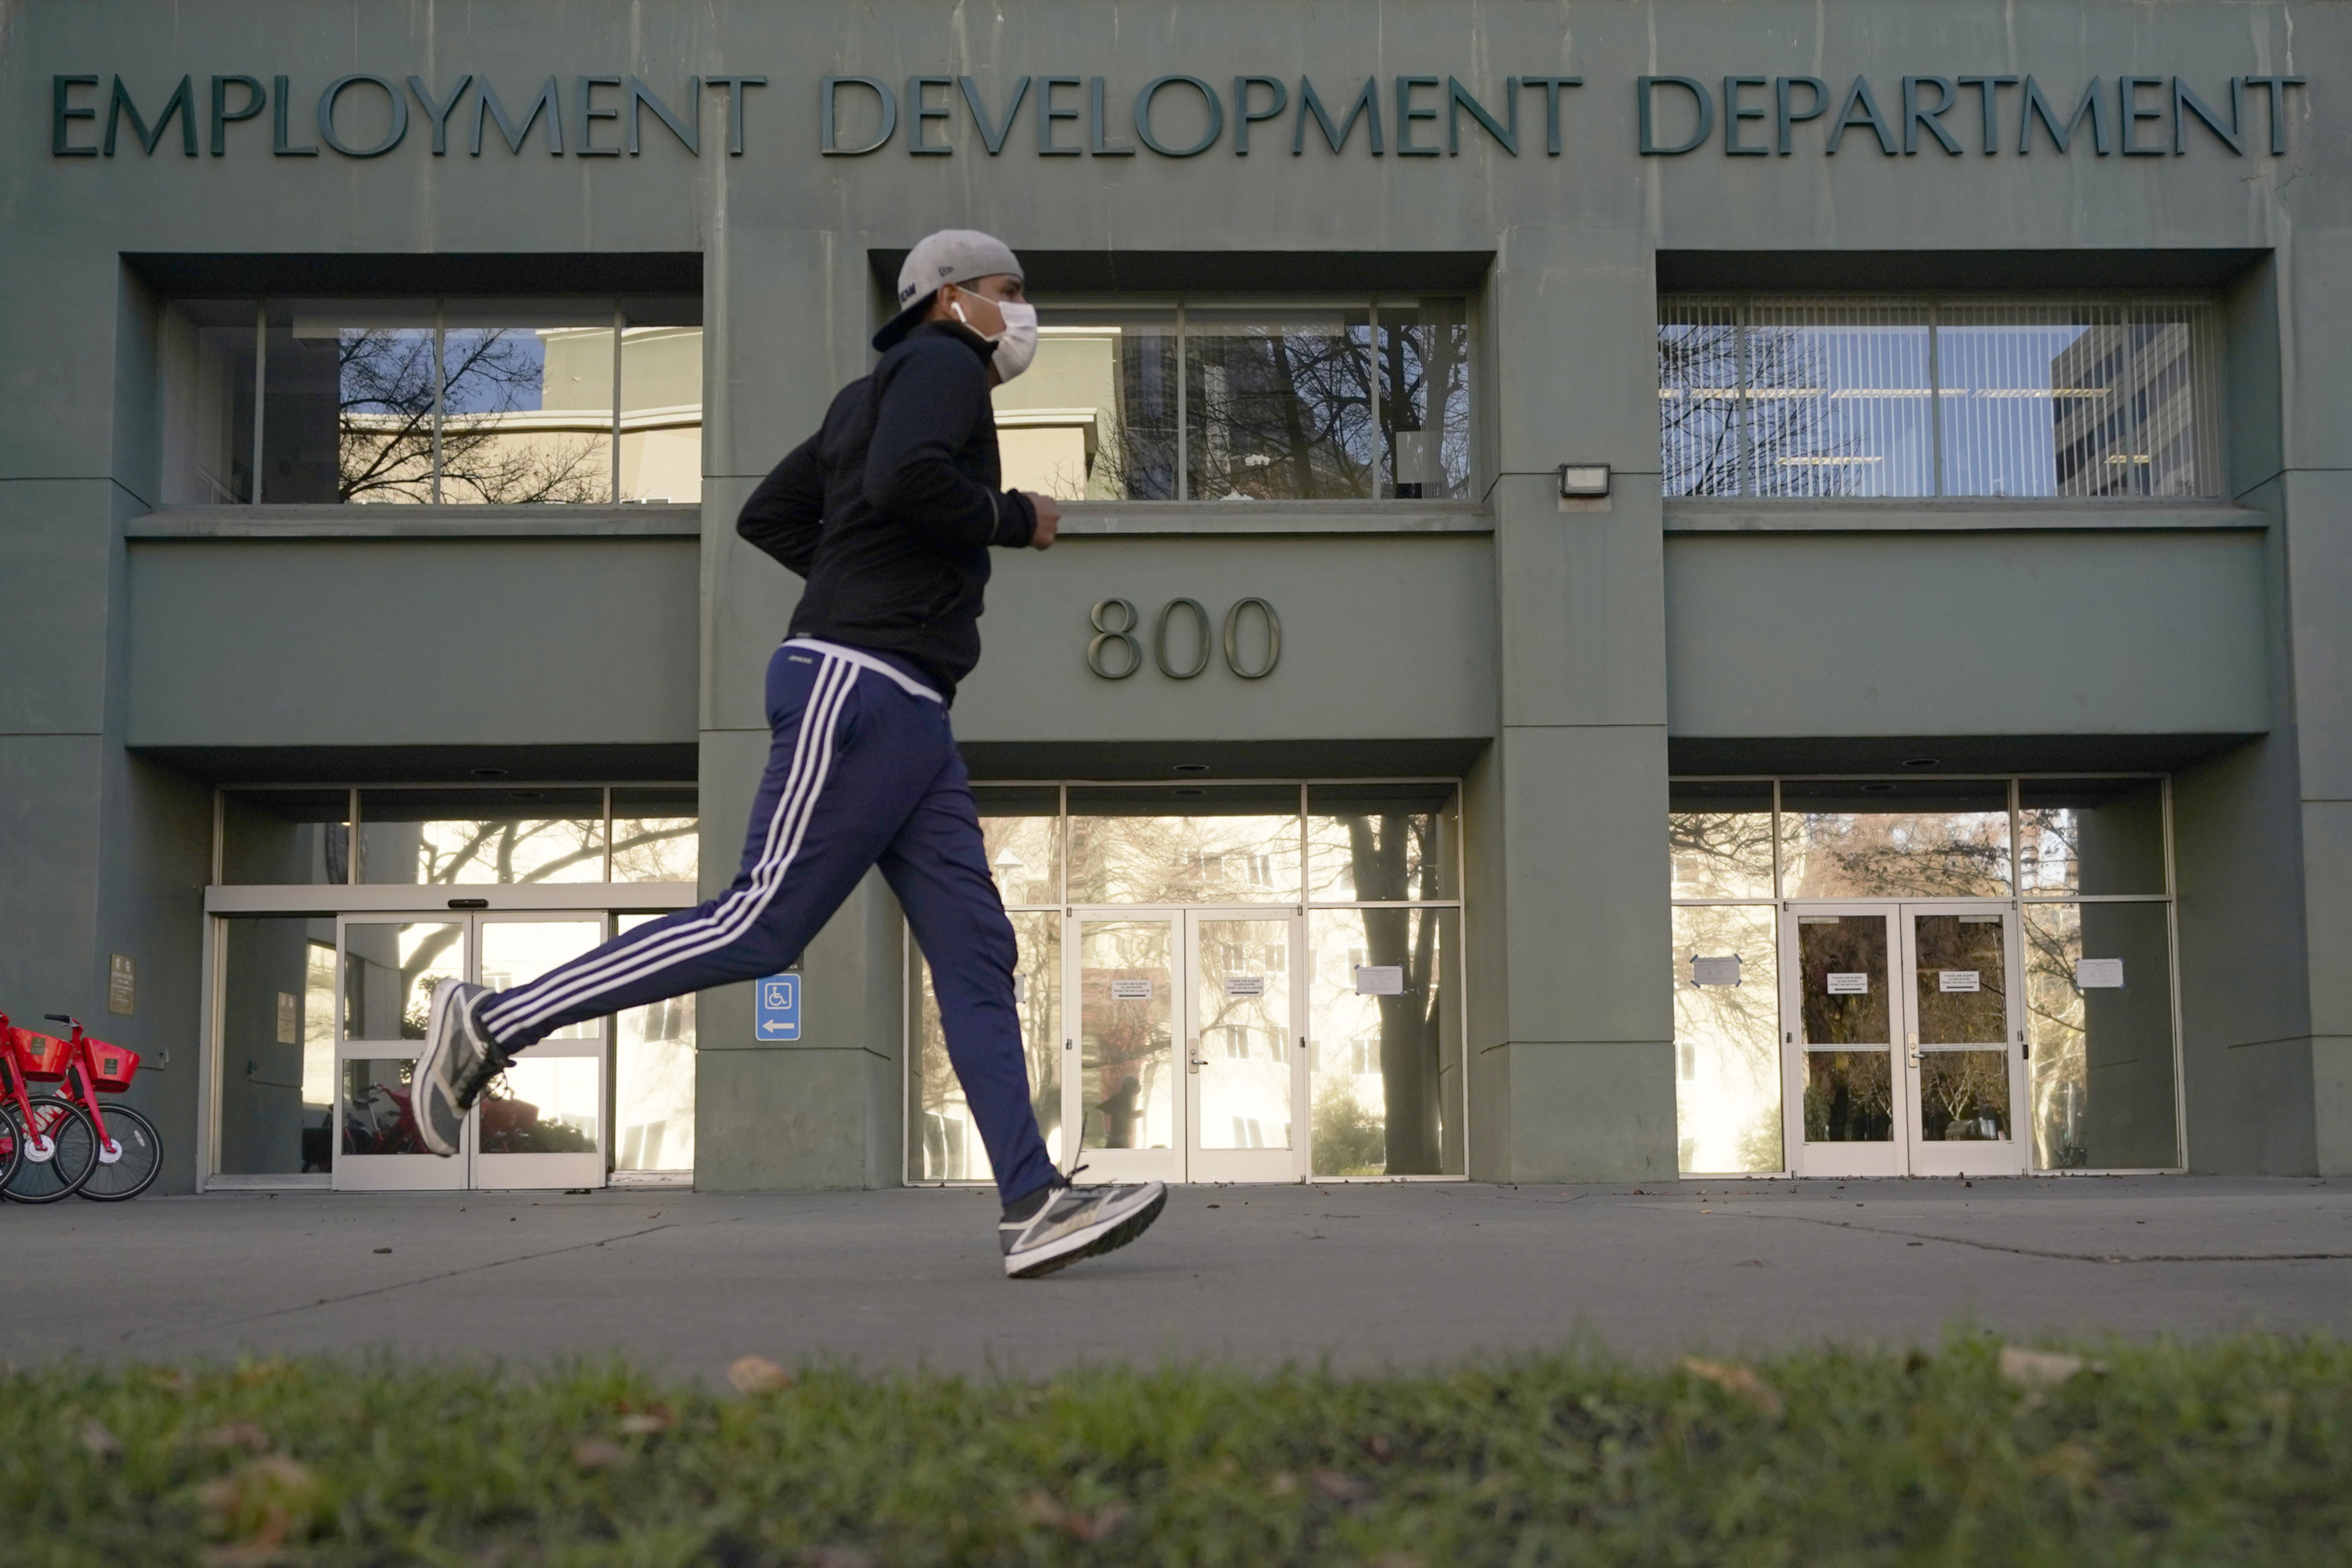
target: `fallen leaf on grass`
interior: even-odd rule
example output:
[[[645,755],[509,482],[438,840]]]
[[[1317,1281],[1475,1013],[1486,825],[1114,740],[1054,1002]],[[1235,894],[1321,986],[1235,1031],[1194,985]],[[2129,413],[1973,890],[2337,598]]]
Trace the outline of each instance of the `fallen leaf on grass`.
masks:
[[[587,1438],[578,1443],[572,1448],[571,1457],[575,1466],[583,1470],[595,1471],[614,1468],[627,1462],[629,1457],[626,1450],[610,1440],[600,1438]]]
[[[1066,1508],[1048,1493],[1039,1489],[1024,1495],[1015,1506],[1015,1518],[1028,1526],[1055,1529],[1085,1544],[1108,1537],[1127,1518],[1129,1511],[1126,1504],[1113,1500],[1091,1511]]]
[[[635,1436],[652,1436],[667,1431],[674,1423],[672,1417],[667,1412],[646,1411],[622,1415],[617,1426],[624,1435]]]
[[[120,1457],[122,1450],[121,1442],[101,1421],[89,1417],[80,1424],[79,1434],[81,1444],[94,1458],[103,1461],[110,1461]]]
[[[1778,1393],[1745,1366],[1685,1356],[1678,1363],[1682,1369],[1713,1384],[1769,1417],[1779,1417],[1784,1411],[1784,1404]]]
[[[286,1456],[267,1456],[251,1460],[234,1474],[204,1486],[199,1496],[214,1532],[232,1537],[228,1543],[206,1549],[205,1560],[220,1568],[244,1568],[271,1561],[289,1540],[306,1539],[326,1510],[324,1489],[308,1468]]]
[[[790,1372],[771,1359],[757,1355],[748,1355],[732,1362],[727,1371],[728,1381],[738,1392],[748,1395],[780,1392],[792,1386],[793,1379]]]
[[[1351,1504],[1368,1501],[1374,1494],[1373,1488],[1365,1481],[1326,1468],[1318,1468],[1309,1472],[1308,1480],[1315,1490],[1335,1500]]]
[[[1288,1471],[1278,1471],[1268,1480],[1267,1489],[1270,1493],[1279,1496],[1288,1495],[1297,1489],[1297,1483],[1296,1478]]]
[[[2085,1364],[2082,1357],[2065,1353],[2040,1351],[2005,1344],[1999,1352],[1998,1373],[2004,1382],[2031,1388],[2042,1388],[2060,1385],[2084,1371]]]
[[[229,1422],[205,1432],[199,1438],[200,1446],[209,1448],[244,1447],[257,1454],[268,1451],[271,1445],[271,1440],[266,1431],[254,1422],[239,1420]]]
[[[2095,1455],[2082,1444],[2069,1441],[2058,1445],[2034,1460],[2031,1468],[2034,1472],[2058,1479],[2077,1489],[2087,1489],[2095,1485],[2098,1473],[2098,1462]]]
[[[801,1568],[876,1568],[877,1560],[872,1553],[853,1546],[824,1545],[805,1549],[800,1556]]]
[[[1373,1458],[1385,1462],[1392,1457],[1392,1447],[1383,1435],[1375,1434],[1363,1440],[1362,1447]]]

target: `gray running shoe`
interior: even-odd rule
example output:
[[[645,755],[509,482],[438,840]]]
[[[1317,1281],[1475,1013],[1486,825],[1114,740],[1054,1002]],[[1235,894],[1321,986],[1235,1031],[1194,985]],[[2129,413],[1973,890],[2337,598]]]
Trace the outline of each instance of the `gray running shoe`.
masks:
[[[494,994],[487,987],[446,978],[436,984],[432,996],[425,1040],[412,1076],[412,1111],[424,1143],[432,1153],[448,1158],[458,1152],[464,1118],[488,1085],[511,1060],[499,1051],[477,1022],[474,1012],[481,1000]]]
[[[1080,1186],[1062,1184],[1046,1190],[1034,1211],[1017,1218],[1008,1213],[999,1228],[1007,1277],[1028,1279],[1049,1274],[1087,1258],[1119,1248],[1140,1236],[1159,1216],[1166,1202],[1166,1184],[1155,1181],[1136,1184]]]

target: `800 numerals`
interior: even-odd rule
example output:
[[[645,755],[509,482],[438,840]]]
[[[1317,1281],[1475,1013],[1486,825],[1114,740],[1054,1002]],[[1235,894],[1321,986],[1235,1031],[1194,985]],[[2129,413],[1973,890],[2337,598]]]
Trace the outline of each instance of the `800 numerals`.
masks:
[[[1216,651],[1209,612],[1196,600],[1181,596],[1167,603],[1159,613],[1151,635],[1151,659],[1163,677],[1187,681],[1204,673]],[[1234,603],[1223,619],[1222,651],[1227,668],[1239,679],[1254,680],[1271,675],[1279,661],[1282,630],[1276,611],[1266,599],[1252,596]],[[1142,625],[1139,613],[1133,602],[1114,596],[1095,604],[1089,617],[1095,635],[1087,645],[1085,657],[1088,669],[1102,679],[1121,680],[1135,675],[1147,661],[1139,632]],[[1189,668],[1178,668],[1169,658],[1170,624],[1181,614],[1193,620],[1195,658]],[[1262,666],[1245,668],[1240,645],[1244,614],[1253,609],[1263,617],[1265,641]]]

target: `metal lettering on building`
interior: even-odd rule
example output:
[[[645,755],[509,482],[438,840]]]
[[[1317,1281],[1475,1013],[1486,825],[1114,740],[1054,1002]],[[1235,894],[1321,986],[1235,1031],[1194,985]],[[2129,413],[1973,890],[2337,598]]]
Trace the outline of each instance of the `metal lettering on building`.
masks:
[[[986,81],[966,75],[825,75],[816,80],[815,150],[824,157],[866,157],[898,142],[910,156],[952,156],[960,122],[989,158],[1003,155],[1025,109],[1035,157],[1195,158],[1223,145],[1245,157],[1261,125],[1276,151],[1455,158],[1484,144],[1514,158],[1533,146],[1533,117],[1540,112],[1545,155],[1563,155],[1575,75],[1516,76],[1482,82],[1440,73],[1348,77],[1340,87],[1272,73],[1215,78],[1177,72],[1156,75],[1131,89],[1100,75],[1026,75]],[[377,159],[421,139],[433,157],[448,156],[454,128],[467,156],[482,157],[489,130],[513,156],[534,142],[556,157],[639,157],[647,111],[686,156],[701,157],[704,91],[725,92],[727,154],[747,153],[746,100],[768,75],[717,72],[653,85],[635,74],[548,76],[499,91],[487,75],[462,71],[452,80],[360,71],[341,74],[316,88],[294,76],[233,73],[139,83],[94,73],[52,75],[51,153],[58,158],[116,158],[129,139],[149,158],[163,151],[168,132],[184,157],[215,156],[261,135],[229,129],[268,114],[272,157]],[[1802,134],[1824,156],[1871,147],[1888,157],[1924,152],[2068,155],[2082,139],[2096,157],[2186,155],[2192,140],[2210,141],[2239,156],[2286,153],[2291,89],[2306,87],[2305,76],[2229,76],[2201,90],[2182,75],[2094,76],[2083,86],[2045,84],[2032,75],[1955,72],[1836,81],[1814,75],[1637,76],[1631,107],[1640,156],[1682,157],[1719,140],[1725,156],[1792,156]]]

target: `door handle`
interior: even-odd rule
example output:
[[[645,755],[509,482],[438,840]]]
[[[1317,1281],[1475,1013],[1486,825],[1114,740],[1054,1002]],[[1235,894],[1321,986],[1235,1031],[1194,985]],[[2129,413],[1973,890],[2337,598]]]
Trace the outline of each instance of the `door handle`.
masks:
[[[1191,1037],[1188,1046],[1188,1073],[1198,1074],[1203,1063],[1200,1054],[1200,1042],[1198,1037]]]

